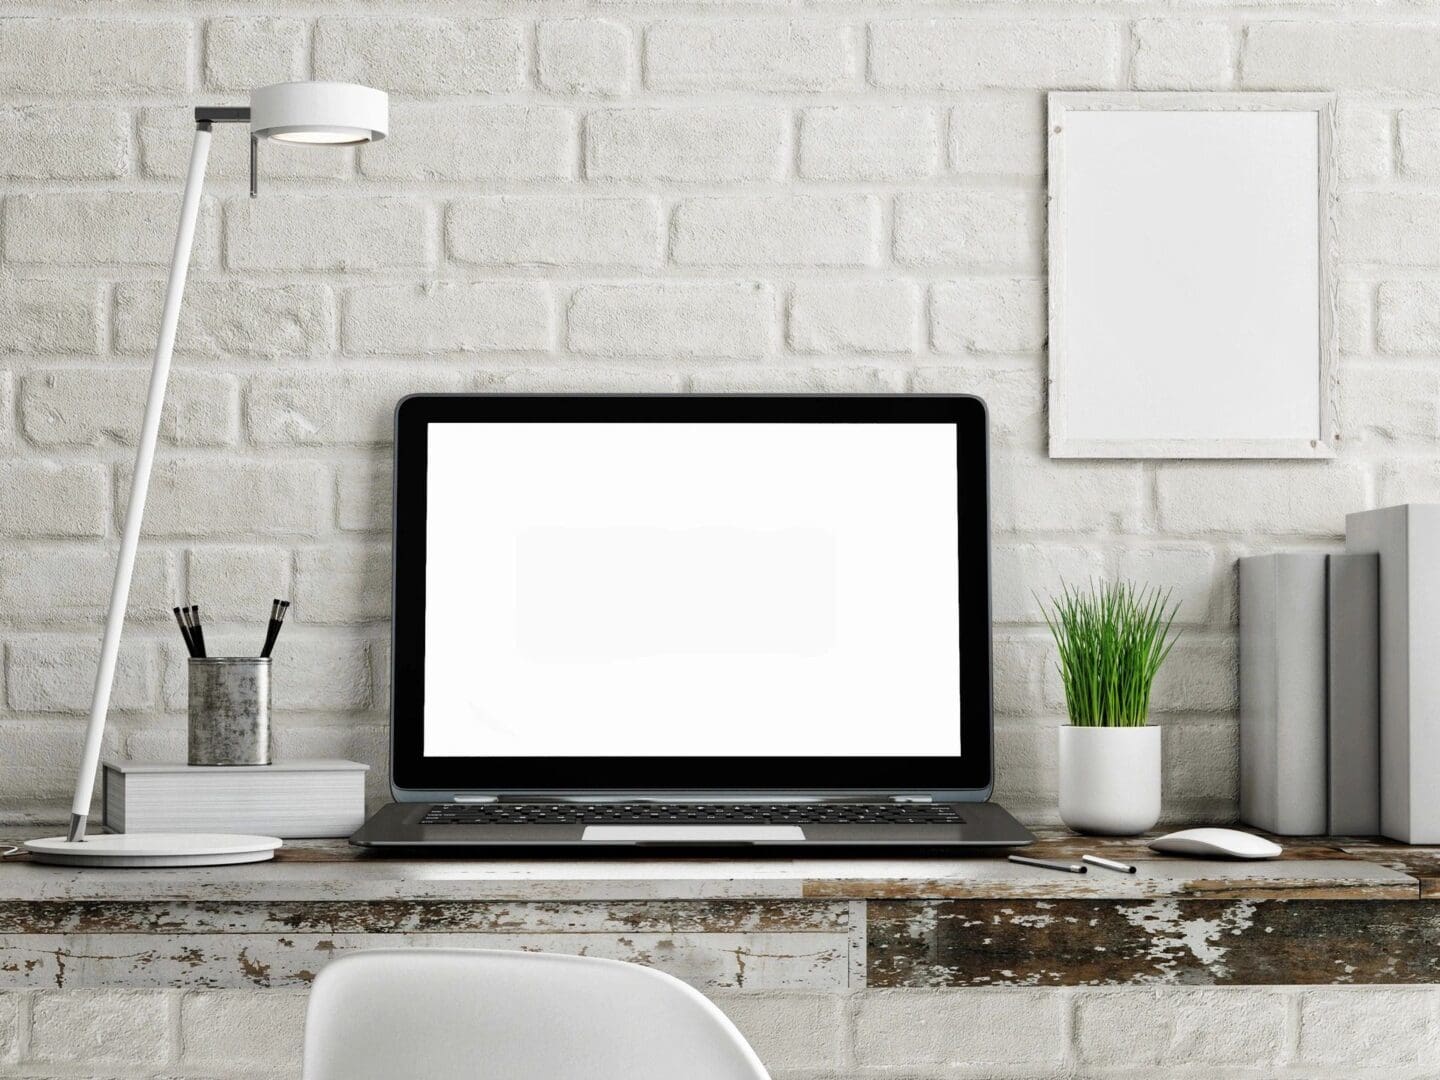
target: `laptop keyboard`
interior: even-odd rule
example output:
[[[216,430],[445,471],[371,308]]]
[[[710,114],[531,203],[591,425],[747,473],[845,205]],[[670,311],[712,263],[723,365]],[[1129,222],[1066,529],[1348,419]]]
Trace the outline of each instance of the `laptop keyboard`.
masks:
[[[760,825],[853,824],[963,824],[955,805],[940,803],[878,803],[672,804],[650,803],[617,804],[527,803],[443,804],[432,805],[420,825],[609,824],[663,825],[674,824],[751,824]]]

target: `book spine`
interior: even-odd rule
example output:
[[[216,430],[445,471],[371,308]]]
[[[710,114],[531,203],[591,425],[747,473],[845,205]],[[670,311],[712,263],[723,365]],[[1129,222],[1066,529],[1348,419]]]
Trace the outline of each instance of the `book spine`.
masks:
[[[1379,557],[1374,554],[1330,555],[1328,565],[1328,617],[1329,801],[1328,832],[1332,835],[1370,836],[1380,833]]]

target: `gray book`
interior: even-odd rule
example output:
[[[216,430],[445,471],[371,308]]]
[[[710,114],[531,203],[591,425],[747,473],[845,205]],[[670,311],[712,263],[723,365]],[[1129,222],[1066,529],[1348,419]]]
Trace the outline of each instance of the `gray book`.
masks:
[[[1334,835],[1371,836],[1380,832],[1379,557],[1374,554],[1334,554],[1328,558],[1328,628],[1329,834]]]
[[[1440,844],[1440,640],[1440,506],[1413,504],[1351,514],[1347,518],[1347,552],[1379,554],[1379,572],[1381,833],[1409,844]]]
[[[264,766],[194,766],[175,764],[105,763],[103,774],[104,825],[116,832],[212,832],[269,835],[284,839],[346,837],[360,827],[365,818],[365,778],[368,766],[346,760],[289,762]]]
[[[1247,557],[1239,560],[1240,626],[1240,816],[1245,823],[1282,835],[1323,834],[1327,826],[1326,554],[1299,553]]]

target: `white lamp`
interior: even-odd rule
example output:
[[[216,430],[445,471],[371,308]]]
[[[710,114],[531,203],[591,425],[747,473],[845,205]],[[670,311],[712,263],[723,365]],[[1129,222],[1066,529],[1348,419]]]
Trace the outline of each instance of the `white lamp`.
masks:
[[[273,837],[209,834],[131,834],[86,836],[85,830],[97,770],[167,382],[214,123],[248,123],[251,129],[250,194],[256,194],[258,140],[263,137],[294,143],[344,145],[384,139],[388,129],[388,97],[384,92],[353,84],[314,82],[283,83],[253,90],[249,107],[197,107],[195,135],[134,471],[79,773],[76,782],[68,836],[34,840],[25,845],[36,861],[87,866],[181,866],[255,862],[271,858],[282,841]]]

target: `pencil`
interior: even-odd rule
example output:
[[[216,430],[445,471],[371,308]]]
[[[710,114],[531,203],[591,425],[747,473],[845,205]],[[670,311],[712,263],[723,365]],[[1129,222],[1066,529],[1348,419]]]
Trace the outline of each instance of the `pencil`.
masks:
[[[196,655],[193,641],[179,606],[175,606],[173,610],[189,655],[193,657]]]

